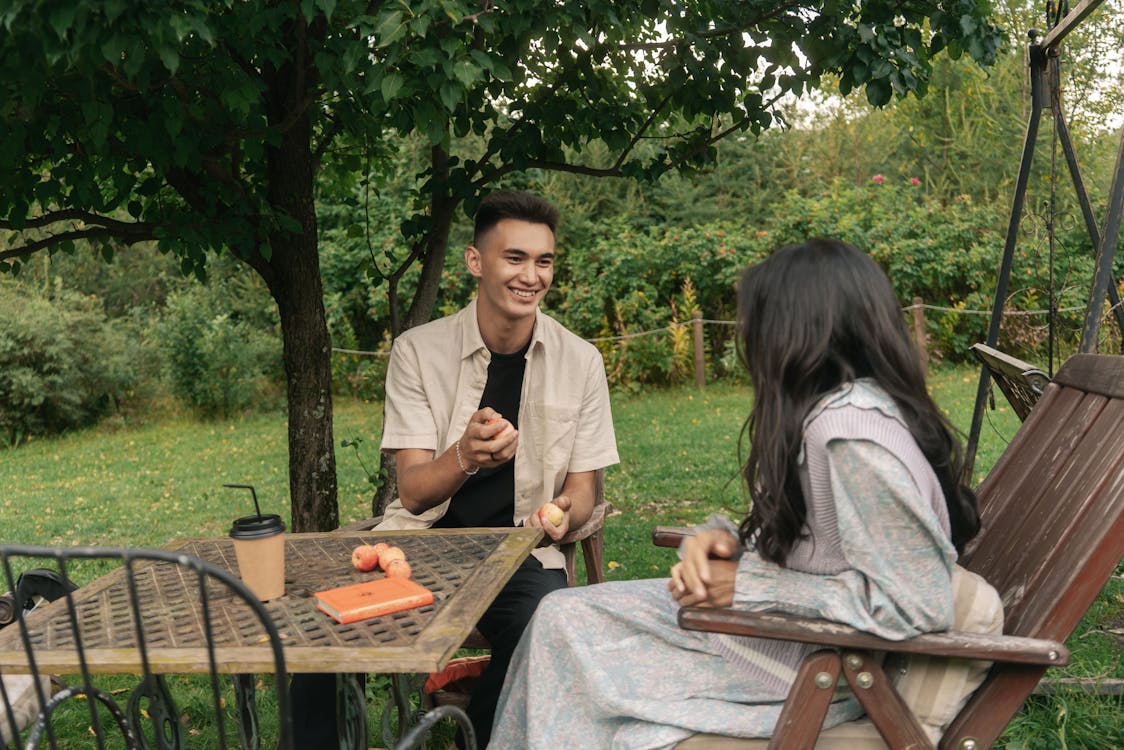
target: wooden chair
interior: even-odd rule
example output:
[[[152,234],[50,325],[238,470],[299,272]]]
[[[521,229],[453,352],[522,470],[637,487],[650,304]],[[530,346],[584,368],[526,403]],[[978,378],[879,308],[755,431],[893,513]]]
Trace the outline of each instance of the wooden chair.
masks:
[[[92,547],[54,548],[0,544],[0,580],[15,590],[15,572],[47,563],[63,577],[80,580],[91,571],[100,573],[110,565],[124,565],[124,585],[107,588],[87,606],[77,606],[73,594],[67,589],[54,602],[29,610],[17,599],[14,620],[3,633],[19,633],[20,673],[0,674],[1,678],[22,678],[30,687],[21,694],[0,687],[0,707],[6,720],[0,736],[0,748],[37,748],[43,739],[51,749],[59,746],[149,748],[180,748],[205,742],[210,747],[260,748],[258,709],[276,714],[277,748],[292,749],[288,681],[280,636],[266,609],[238,578],[198,558],[162,550],[96,548]],[[209,646],[220,640],[215,634],[224,628],[210,617],[210,602],[232,597],[242,618],[238,621],[239,636],[270,644],[274,657],[272,700],[258,701],[267,691],[256,691],[254,675],[220,675],[225,671],[216,661],[214,649],[209,649],[209,662],[200,674],[173,680],[150,670],[148,644],[175,641],[178,623],[149,609],[147,603],[170,577],[185,581],[198,595],[183,603],[181,617],[202,622]],[[89,652],[103,647],[105,627],[133,631],[137,667],[134,675],[109,675]],[[74,676],[65,678],[61,688],[52,688],[40,665],[64,663],[64,654],[73,654]],[[49,619],[58,625],[47,628],[40,625]],[[191,725],[185,726],[181,718],[191,715]],[[61,708],[84,703],[82,710]]]
[[[975,344],[970,347],[971,351],[987,368],[993,381],[999,386],[1021,421],[1025,421],[1031,410],[1038,401],[1050,381],[1049,375],[1025,362],[983,344]]]
[[[826,649],[809,656],[798,675],[771,741],[744,740],[698,735],[678,745],[681,750],[709,750],[743,748],[932,748],[933,744],[872,655],[877,652],[993,662],[987,678],[951,720],[939,742],[940,749],[977,750],[991,746],[1049,668],[1068,663],[1068,652],[1063,645],[1124,556],[1124,375],[1124,357],[1081,354],[1069,359],[1044,391],[1037,406],[979,488],[983,529],[959,562],[991,583],[1001,595],[1006,620],[1003,636],[952,632],[928,634],[903,642],[884,641],[838,624],[785,616],[698,608],[682,608],[678,622],[690,629],[822,644]],[[820,727],[835,681],[841,672],[868,713],[866,719],[822,732]],[[677,529],[657,529],[653,539],[663,545],[678,544]]]

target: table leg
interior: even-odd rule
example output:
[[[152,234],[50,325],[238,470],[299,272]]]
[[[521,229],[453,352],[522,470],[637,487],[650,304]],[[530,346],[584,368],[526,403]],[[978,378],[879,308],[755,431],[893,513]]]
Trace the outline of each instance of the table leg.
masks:
[[[381,719],[382,738],[388,747],[395,746],[416,723],[424,712],[424,707],[414,708],[412,700],[413,696],[422,696],[427,674],[393,673],[389,675],[391,700],[386,702],[383,707]],[[396,726],[392,718],[392,711],[397,718]]]
[[[340,750],[367,750],[367,711],[365,685],[365,673],[349,673],[347,674],[337,674],[337,703]]]
[[[238,732],[241,746],[249,750],[261,750],[261,740],[259,720],[257,714],[255,675],[251,674],[234,674],[233,679],[238,721]]]
[[[171,692],[163,675],[149,675],[140,682],[130,695],[127,705],[127,714],[129,726],[138,739],[145,737],[141,727],[142,717],[147,716],[157,748],[161,750],[181,750],[185,747],[182,729],[179,719],[179,712]]]

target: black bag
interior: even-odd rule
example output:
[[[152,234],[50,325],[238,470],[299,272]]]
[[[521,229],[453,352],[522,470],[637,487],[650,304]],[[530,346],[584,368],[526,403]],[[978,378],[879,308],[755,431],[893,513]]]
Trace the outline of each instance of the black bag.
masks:
[[[36,568],[24,572],[17,578],[15,591],[6,593],[0,596],[0,628],[15,621],[17,610],[29,610],[41,603],[53,601],[76,589],[77,585],[56,571],[44,568]]]

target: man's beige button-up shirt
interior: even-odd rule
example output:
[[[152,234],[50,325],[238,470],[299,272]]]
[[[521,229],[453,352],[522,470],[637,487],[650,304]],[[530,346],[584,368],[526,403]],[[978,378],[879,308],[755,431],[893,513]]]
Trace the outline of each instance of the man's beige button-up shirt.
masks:
[[[514,525],[561,493],[567,474],[595,470],[619,463],[603,361],[597,349],[539,310],[527,355],[519,413],[519,439],[515,456]],[[472,414],[477,411],[486,383],[490,354],[479,333],[475,299],[458,313],[414,328],[398,336],[392,349],[386,380],[385,419],[381,450],[391,452],[400,449],[425,449],[440,454],[461,437]],[[417,515],[408,512],[397,498],[389,505],[379,529],[428,528],[446,512],[449,500]],[[556,546],[537,549],[533,554],[548,568],[563,568],[564,558]]]

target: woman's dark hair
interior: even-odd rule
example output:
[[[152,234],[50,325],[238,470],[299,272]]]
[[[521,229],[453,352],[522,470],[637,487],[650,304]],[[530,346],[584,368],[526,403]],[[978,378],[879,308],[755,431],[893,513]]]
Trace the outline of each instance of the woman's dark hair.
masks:
[[[743,472],[753,502],[740,530],[742,540],[752,540],[763,557],[782,566],[805,525],[806,505],[798,475],[797,458],[801,448],[803,419],[823,396],[846,382],[870,377],[896,402],[910,431],[938,477],[948,506],[953,543],[959,552],[980,528],[975,494],[961,483],[964,459],[953,428],[928,395],[920,362],[889,279],[871,258],[844,241],[819,239],[783,248],[744,272],[738,289],[738,346],[754,387],[754,404],[742,432],[750,441],[750,451]]]
[[[532,193],[515,190],[497,190],[486,196],[481,202],[475,214],[473,243],[479,245],[481,236],[503,219],[515,219],[545,225],[555,234],[559,221],[559,211],[548,201]]]

